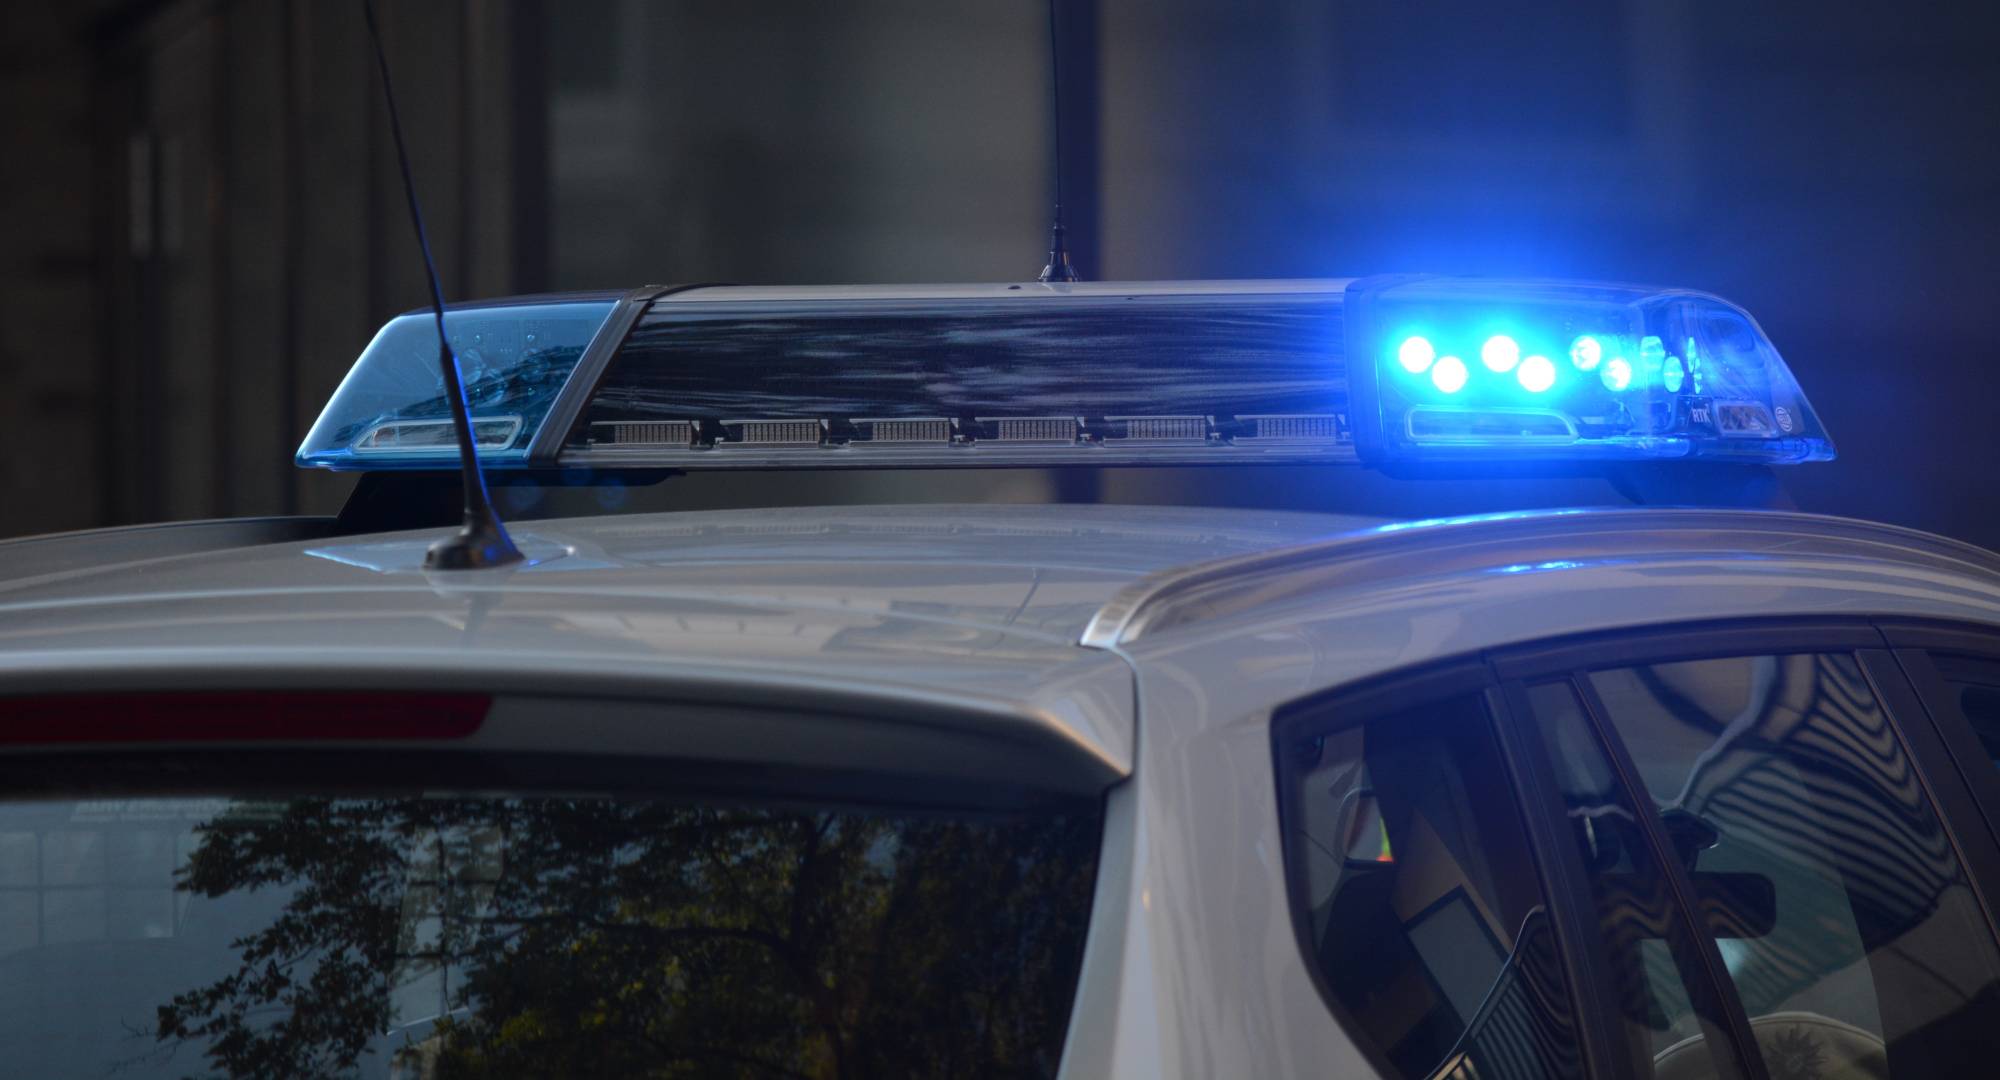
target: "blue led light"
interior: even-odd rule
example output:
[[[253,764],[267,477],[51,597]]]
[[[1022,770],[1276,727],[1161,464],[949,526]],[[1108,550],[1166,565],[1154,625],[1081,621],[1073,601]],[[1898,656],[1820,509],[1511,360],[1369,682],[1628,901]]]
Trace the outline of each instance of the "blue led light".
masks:
[[[1641,339],[1639,350],[1639,359],[1633,370],[1633,381],[1643,386],[1648,385],[1663,372],[1666,354],[1662,339],[1653,335],[1647,335]]]
[[[1632,366],[1624,357],[1613,357],[1604,363],[1600,376],[1606,388],[1613,391],[1624,391],[1632,384]]]
[[[1458,392],[1465,385],[1468,375],[1467,367],[1462,360],[1455,356],[1445,356],[1437,359],[1431,371],[1431,379],[1438,389],[1448,394]]]
[[[1369,364],[1348,383],[1355,454],[1364,464],[1483,461],[1490,457],[1522,461],[1584,461],[1705,459],[1789,463],[1830,459],[1834,449],[1793,375],[1762,330],[1738,306],[1702,293],[1580,282],[1488,280],[1386,276],[1349,283],[1342,311],[1346,353]]]
[[[1480,356],[1483,363],[1490,371],[1500,373],[1512,370],[1520,360],[1520,347],[1512,337],[1503,334],[1490,337],[1481,345]]]
[[[1405,370],[1413,374],[1422,373],[1430,367],[1436,356],[1436,352],[1432,344],[1423,336],[1410,336],[1402,342],[1398,350],[1398,361]]]
[[[1603,355],[1603,345],[1597,337],[1590,335],[1583,335],[1576,338],[1570,348],[1570,357],[1573,364],[1579,371],[1593,371],[1599,364]]]
[[[1540,355],[1531,355],[1521,360],[1516,376],[1522,387],[1532,393],[1541,393],[1551,389],[1556,379],[1555,365],[1548,357]]]

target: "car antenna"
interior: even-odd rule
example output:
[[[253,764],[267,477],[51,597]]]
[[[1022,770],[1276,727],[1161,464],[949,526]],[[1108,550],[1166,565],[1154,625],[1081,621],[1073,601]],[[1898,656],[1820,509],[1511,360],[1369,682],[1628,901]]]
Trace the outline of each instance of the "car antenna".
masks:
[[[1062,201],[1062,113],[1060,91],[1060,42],[1055,0],[1048,0],[1053,146],[1054,212],[1048,261],[1037,279],[1041,282],[1075,282],[1080,279],[1065,246]]]
[[[455,429],[461,466],[465,521],[459,533],[436,542],[426,552],[425,567],[431,570],[467,570],[509,565],[523,559],[493,507],[477,455],[467,400],[455,354],[445,329],[443,292],[428,240],[400,122],[389,69],[372,0],[363,0],[364,15],[380,72],[405,195],[425,267],[440,344],[439,365]]]

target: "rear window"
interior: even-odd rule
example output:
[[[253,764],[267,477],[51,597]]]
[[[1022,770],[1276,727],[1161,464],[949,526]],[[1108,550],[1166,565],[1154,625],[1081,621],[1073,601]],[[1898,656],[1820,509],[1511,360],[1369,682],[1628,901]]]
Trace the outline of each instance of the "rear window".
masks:
[[[768,1076],[1053,1075],[1074,993],[1095,868],[1099,823],[1092,812],[884,813],[830,805],[751,805],[563,795],[426,792],[375,797],[210,795],[0,803],[0,1017],[11,1075],[444,1077],[473,1075]]]

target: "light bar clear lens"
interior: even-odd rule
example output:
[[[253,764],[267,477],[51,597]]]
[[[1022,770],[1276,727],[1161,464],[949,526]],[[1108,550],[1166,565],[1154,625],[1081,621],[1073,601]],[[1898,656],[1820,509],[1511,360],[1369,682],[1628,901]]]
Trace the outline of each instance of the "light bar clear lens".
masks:
[[[1347,354],[1352,371],[1355,438],[1364,460],[1487,459],[1717,458],[1769,462],[1826,460],[1835,448],[1787,367],[1753,320],[1739,308],[1715,297],[1695,292],[1575,283],[1405,279],[1359,279],[1346,293]]]
[[[1242,290],[1067,294],[1039,291],[987,298],[827,298],[705,301],[698,296],[659,299],[638,319],[564,447],[561,464],[596,467],[904,467],[1354,461],[1345,425],[1346,383],[1338,287],[1265,293]],[[671,438],[639,442],[625,432],[670,430]],[[1400,363],[1429,365],[1414,346]]]
[[[445,323],[459,361],[481,460],[492,466],[525,465],[528,444],[616,302],[605,299],[485,306],[446,312]],[[457,465],[456,441],[442,384],[434,317],[425,312],[402,315],[388,322],[368,346],[308,434],[296,457],[301,466],[341,469],[434,469]]]

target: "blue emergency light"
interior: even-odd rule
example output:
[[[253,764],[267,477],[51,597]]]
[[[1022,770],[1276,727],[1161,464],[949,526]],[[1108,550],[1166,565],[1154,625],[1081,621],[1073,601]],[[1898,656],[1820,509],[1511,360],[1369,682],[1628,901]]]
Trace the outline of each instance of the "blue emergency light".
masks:
[[[1346,336],[1352,381],[1351,422],[1364,461],[1479,460],[1498,457],[1580,459],[1697,457],[1780,463],[1831,459],[1835,450],[1803,393],[1771,343],[1743,310],[1700,292],[1592,284],[1428,278],[1359,279],[1345,288]]]
[[[1834,447],[1783,361],[1747,313],[1706,293],[1578,283],[1398,277],[1309,282],[1121,283],[787,289],[730,287],[507,301],[451,309],[445,320],[461,365],[479,457],[490,468],[747,468],[1355,462],[1377,464],[1692,458],[1777,463],[1831,459]],[[429,313],[393,319],[368,346],[298,451],[301,466],[347,470],[450,469],[458,462]]]

